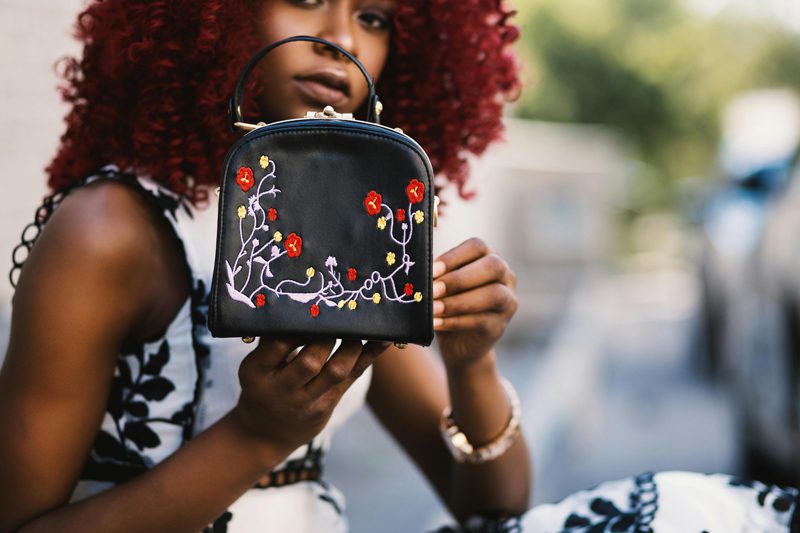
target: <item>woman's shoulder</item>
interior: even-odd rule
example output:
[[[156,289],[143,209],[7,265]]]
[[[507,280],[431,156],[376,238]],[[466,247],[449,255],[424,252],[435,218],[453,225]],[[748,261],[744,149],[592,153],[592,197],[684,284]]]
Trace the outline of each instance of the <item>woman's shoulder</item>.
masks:
[[[99,180],[76,188],[62,200],[45,225],[22,269],[15,299],[33,282],[38,284],[44,279],[58,279],[64,288],[81,287],[83,291],[101,292],[111,299],[123,297],[129,306],[139,307],[138,311],[131,310],[136,316],[151,315],[158,325],[153,327],[157,330],[169,320],[173,308],[178,309],[189,293],[189,282],[182,250],[163,214],[156,209],[143,191],[125,182],[114,180]]]
[[[142,270],[157,266],[159,255],[169,251],[173,244],[169,239],[169,225],[148,201],[143,192],[124,182],[113,180],[101,180],[81,186],[66,196],[55,210],[44,228],[32,252],[32,256],[41,248],[42,252],[68,258],[87,267],[96,264],[131,281],[137,279]]]

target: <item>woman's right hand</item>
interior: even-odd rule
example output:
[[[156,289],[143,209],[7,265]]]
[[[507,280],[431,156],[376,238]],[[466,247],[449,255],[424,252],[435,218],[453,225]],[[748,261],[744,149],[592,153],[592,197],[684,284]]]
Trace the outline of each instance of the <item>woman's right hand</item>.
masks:
[[[307,342],[296,339],[264,339],[240,364],[239,377],[243,392],[235,409],[237,419],[248,433],[288,454],[312,439],[322,430],[345,391],[390,344],[377,342],[362,343],[357,340],[344,340],[335,353],[328,358],[335,344],[335,339],[325,338]],[[286,359],[302,344],[306,344],[294,358]]]

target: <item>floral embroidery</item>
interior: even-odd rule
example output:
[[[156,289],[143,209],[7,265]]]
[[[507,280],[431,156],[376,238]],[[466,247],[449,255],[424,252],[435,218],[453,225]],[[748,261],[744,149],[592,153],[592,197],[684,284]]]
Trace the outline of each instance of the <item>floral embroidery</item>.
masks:
[[[397,277],[408,277],[415,263],[407,249],[414,235],[414,225],[406,220],[412,212],[417,225],[424,219],[421,211],[412,211],[413,204],[422,201],[425,185],[418,180],[411,180],[405,189],[410,201],[407,208],[394,209],[383,202],[383,196],[374,189],[364,196],[363,206],[371,217],[377,215],[376,229],[386,232],[391,242],[385,256],[386,264],[392,268],[388,273],[375,270],[368,274],[360,273],[354,266],[341,271],[336,257],[328,256],[322,269],[316,265],[307,265],[304,278],[296,279],[281,279],[271,271],[271,265],[283,257],[296,258],[302,255],[303,238],[294,231],[286,235],[270,226],[278,217],[278,209],[263,205],[265,199],[276,198],[281,192],[272,182],[277,179],[275,161],[263,156],[258,162],[266,172],[258,179],[253,178],[251,167],[241,167],[237,173],[237,181],[246,193],[251,188],[255,191],[247,196],[247,203],[237,209],[241,247],[236,257],[225,261],[228,294],[234,300],[254,308],[266,306],[267,294],[271,293],[279,299],[283,297],[305,304],[312,318],[319,316],[323,305],[342,309],[357,310],[359,300],[408,304],[422,301],[422,293],[414,291],[413,284],[400,282]],[[345,275],[352,285],[345,287],[343,283]]]
[[[239,185],[244,192],[248,192],[254,184],[254,175],[252,169],[248,167],[240,167],[237,172],[236,179],[237,184]]]
[[[424,220],[425,219],[423,211],[419,210],[417,210],[414,214],[414,219],[417,224],[421,224]]]
[[[292,258],[299,257],[302,251],[302,238],[294,233],[290,233],[287,237],[284,246],[287,251],[287,255]]]
[[[364,205],[369,215],[373,216],[377,214],[381,211],[382,200],[382,196],[373,190],[369,192],[364,201]]]
[[[247,215],[247,211],[245,207],[243,206],[239,206],[237,210],[237,214],[240,219],[244,219]]]
[[[409,199],[412,204],[420,203],[424,199],[424,195],[425,187],[423,183],[416,179],[412,179],[408,186],[406,188],[406,192]]]

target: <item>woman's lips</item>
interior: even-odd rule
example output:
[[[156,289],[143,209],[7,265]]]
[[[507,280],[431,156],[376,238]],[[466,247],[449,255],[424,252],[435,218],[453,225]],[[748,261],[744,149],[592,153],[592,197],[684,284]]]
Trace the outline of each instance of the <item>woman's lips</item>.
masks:
[[[300,91],[317,104],[337,106],[346,103],[349,97],[343,90],[332,87],[316,80],[305,78],[295,78],[294,82]]]

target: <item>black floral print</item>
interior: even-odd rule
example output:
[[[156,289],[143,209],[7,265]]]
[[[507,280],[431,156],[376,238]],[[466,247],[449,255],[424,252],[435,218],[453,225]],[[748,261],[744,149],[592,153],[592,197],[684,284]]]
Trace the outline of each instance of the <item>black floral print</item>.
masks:
[[[757,481],[753,481],[732,477],[729,482],[730,486],[751,489],[755,494],[755,498],[759,506],[771,510],[776,516],[789,516],[786,514],[794,510],[794,515],[792,519],[791,532],[800,531],[800,512],[797,510],[800,505],[800,493],[797,489],[791,488],[784,488],[772,485],[768,485]]]
[[[583,532],[588,533],[624,532],[641,533],[652,533],[651,524],[658,506],[658,495],[653,473],[646,473],[634,478],[634,488],[628,496],[630,504],[628,509],[621,509],[610,500],[600,497],[593,498],[589,506],[592,515],[583,515],[573,512],[566,519],[563,525],[563,533]]]
[[[193,422],[191,402],[167,418],[151,415],[153,404],[164,401],[175,389],[174,383],[160,374],[170,360],[170,345],[164,338],[153,352],[147,350],[148,345],[141,343],[125,346],[118,358],[107,406],[107,413],[114,421],[114,433],[101,429],[96,439],[82,478],[87,479],[98,479],[119,482],[134,476],[154,465],[145,452],[149,449],[158,447],[162,442],[157,431],[151,425],[158,422],[187,428]]]

